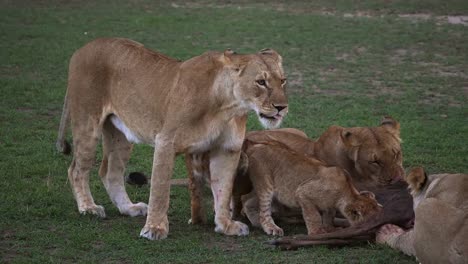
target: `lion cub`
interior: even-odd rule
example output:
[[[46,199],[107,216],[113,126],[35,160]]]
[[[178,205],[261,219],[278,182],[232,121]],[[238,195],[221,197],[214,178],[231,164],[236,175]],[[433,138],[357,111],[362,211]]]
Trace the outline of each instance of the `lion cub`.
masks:
[[[293,151],[283,144],[270,142],[263,144],[257,144],[248,149],[249,162],[248,173],[259,201],[259,222],[265,232],[270,235],[283,235],[283,230],[276,225],[271,215],[271,205],[274,198],[282,204],[291,208],[301,208],[303,217],[305,221],[309,235],[327,232],[333,230],[332,222],[337,210],[353,224],[364,220],[380,210],[380,206],[377,202],[373,193],[365,191],[360,192],[352,185],[350,177],[341,169],[337,167],[327,167],[322,161],[301,155]]]

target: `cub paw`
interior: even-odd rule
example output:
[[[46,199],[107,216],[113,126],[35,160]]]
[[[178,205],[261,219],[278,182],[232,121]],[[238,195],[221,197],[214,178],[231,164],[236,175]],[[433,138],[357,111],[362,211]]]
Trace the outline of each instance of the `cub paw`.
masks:
[[[140,202],[139,203],[133,204],[129,206],[122,210],[121,211],[122,214],[128,215],[133,217],[142,215],[143,216],[147,215],[148,205],[144,203]]]
[[[268,224],[264,226],[263,229],[264,230],[266,234],[276,236],[283,236],[284,234],[283,229],[274,224]]]
[[[167,238],[168,232],[168,223],[163,222],[158,225],[149,224],[151,225],[146,224],[140,233],[140,237],[142,237],[151,240],[161,240]]]
[[[95,215],[101,218],[105,218],[106,216],[105,211],[103,206],[97,205],[90,205],[92,206],[88,206],[79,208],[79,212],[84,215],[88,214]]]
[[[249,234],[249,230],[248,226],[241,222],[237,221],[231,221],[226,225],[216,225],[215,232],[220,233],[227,235],[245,236]]]
[[[387,225],[384,225],[377,231],[376,236],[376,242],[380,244],[387,244],[392,240],[406,232],[403,229],[395,225],[389,224],[385,224]]]

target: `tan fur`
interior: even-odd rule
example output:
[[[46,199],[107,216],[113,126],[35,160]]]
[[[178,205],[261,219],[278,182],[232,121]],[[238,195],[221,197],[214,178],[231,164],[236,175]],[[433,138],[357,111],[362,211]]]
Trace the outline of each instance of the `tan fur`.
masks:
[[[381,120],[380,126],[374,127],[354,127],[348,128],[333,126],[323,133],[316,141],[309,139],[303,131],[292,128],[287,128],[247,132],[242,151],[246,151],[257,142],[279,142],[286,145],[291,149],[299,153],[324,161],[327,165],[338,166],[350,174],[357,189],[362,190],[388,184],[403,177],[404,173],[402,164],[401,141],[399,136],[400,130],[400,123],[388,115]],[[237,174],[232,204],[233,217],[239,218],[243,202],[252,199],[244,209],[247,214],[251,216],[250,220],[254,226],[259,224],[254,216],[258,207],[256,198],[253,194],[241,199],[242,195],[246,195],[251,188],[251,182],[247,175]],[[201,205],[200,197],[191,195],[192,205]],[[274,207],[275,211],[280,215],[285,213],[283,209]],[[192,212],[197,216],[203,213],[196,213],[196,209],[192,208]],[[189,177],[191,172],[189,168]]]
[[[325,131],[317,140],[311,140],[303,136],[303,132],[294,128],[247,132],[246,140],[254,142],[271,141],[281,142],[290,148],[302,154],[316,158],[323,161],[328,165],[337,166],[347,171],[351,176],[355,185],[360,189],[366,189],[388,184],[405,176],[402,162],[401,141],[399,135],[400,126],[398,122],[390,117],[386,117],[381,120],[381,125],[376,127],[354,127],[348,128],[337,126],[332,126]]]
[[[234,173],[238,163],[245,130],[248,111],[254,110],[265,127],[277,127],[287,112],[287,99],[284,92],[284,76],[281,56],[273,50],[263,50],[256,54],[238,55],[229,50],[223,52],[208,52],[185,61],[178,61],[146,48],[141,44],[127,39],[108,38],[94,40],[75,52],[70,62],[67,93],[57,143],[58,150],[63,150],[66,124],[70,119],[73,136],[73,160],[69,170],[69,177],[80,212],[105,216],[103,207],[95,204],[89,188],[88,178],[89,172],[94,163],[95,149],[102,134],[103,140],[103,160],[99,173],[112,201],[124,215],[148,215],[140,236],[150,239],[162,239],[167,236],[169,226],[167,216],[169,201],[170,180],[176,154],[183,153],[199,155],[209,152],[209,166],[211,173],[211,185],[215,198],[215,231],[230,235],[246,235],[249,229],[242,223],[230,220],[229,207]],[[149,144],[155,147],[149,204],[132,204],[124,188],[123,174],[132,149],[132,142]]]
[[[259,207],[259,222],[265,232],[271,235],[283,235],[283,230],[275,224],[271,215],[271,206],[273,199],[290,208],[301,208],[303,217],[307,226],[308,234],[316,234],[333,230],[332,221],[337,209],[353,224],[363,221],[380,210],[379,206],[373,194],[369,192],[364,192],[360,194],[352,184],[351,180],[343,170],[337,167],[327,167],[323,162],[296,153],[284,145],[275,143],[267,144],[256,144],[247,151],[249,161],[248,174],[253,184]],[[321,211],[323,216],[319,216]]]
[[[414,199],[415,215],[415,222],[413,230],[404,231],[399,227],[392,225],[386,225],[382,227],[377,235],[377,242],[387,244],[396,249],[398,249],[409,255],[416,256],[421,263],[466,263],[468,256],[468,174],[439,174],[427,176],[423,168],[415,168],[410,173],[406,179],[408,182]]]

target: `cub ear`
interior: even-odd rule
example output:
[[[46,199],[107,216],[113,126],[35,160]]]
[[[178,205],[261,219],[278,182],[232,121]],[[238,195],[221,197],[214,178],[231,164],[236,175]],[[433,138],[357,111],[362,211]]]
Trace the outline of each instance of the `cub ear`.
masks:
[[[360,144],[359,140],[355,133],[354,133],[349,129],[344,129],[341,133],[341,138],[344,143],[347,147],[350,147],[359,146]]]
[[[282,63],[282,58],[275,50],[268,48],[264,49],[263,48],[260,52],[259,50],[259,54],[268,56],[272,57],[275,61],[281,65]]]
[[[382,120],[381,121],[381,126],[395,131],[399,134],[400,130],[400,123],[396,120],[394,119],[390,116],[384,116]]]
[[[375,194],[373,192],[369,191],[360,191],[360,195],[362,195],[362,196],[370,198],[375,200]]]
[[[361,216],[362,218],[362,215],[358,207],[352,205],[348,205],[347,207],[346,205],[344,212],[347,217],[345,218],[349,218],[348,220],[352,221],[350,222],[357,221]]]
[[[406,179],[407,184],[408,182],[409,187],[412,191],[413,192],[417,192],[421,190],[424,186],[427,180],[427,175],[423,167],[415,167],[417,168],[413,168],[407,176]]]

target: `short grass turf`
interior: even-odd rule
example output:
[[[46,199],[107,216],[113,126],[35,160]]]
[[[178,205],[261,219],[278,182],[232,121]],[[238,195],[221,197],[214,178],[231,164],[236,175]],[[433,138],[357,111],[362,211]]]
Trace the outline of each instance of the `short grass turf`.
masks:
[[[94,38],[114,36],[131,38],[175,58],[186,59],[208,50],[222,50],[230,48],[242,53],[251,53],[266,47],[274,48],[282,54],[289,85],[290,112],[283,126],[303,129],[311,138],[316,138],[330,125],[355,126],[376,126],[383,115],[391,115],[401,122],[405,168],[422,165],[431,173],[448,172],[467,172],[468,152],[468,25],[448,23],[448,16],[468,15],[468,3],[462,0],[392,1],[266,1],[253,3],[246,1],[109,1],[2,1],[0,6],[0,166],[3,176],[0,182],[0,260],[7,263],[81,262],[126,263],[294,263],[301,262],[324,263],[415,263],[414,259],[385,247],[366,243],[351,247],[337,248],[317,247],[283,252],[264,244],[270,238],[254,227],[248,237],[228,237],[214,233],[214,222],[201,226],[187,225],[190,215],[188,190],[182,187],[172,187],[169,215],[171,232],[165,241],[148,241],[137,237],[145,221],[144,217],[122,217],[111,203],[97,175],[100,153],[91,176],[91,188],[97,203],[105,206],[108,218],[104,220],[78,214],[66,174],[71,158],[57,153],[54,146],[66,85],[68,60],[74,51]],[[147,146],[136,146],[127,171],[151,172],[152,149]],[[148,187],[138,188],[128,185],[129,194],[134,201],[147,201],[149,193]],[[304,226],[292,226],[282,223],[287,235],[306,232]],[[184,161],[179,157],[173,177],[185,177]],[[249,130],[261,129],[254,116],[249,121]]]

